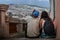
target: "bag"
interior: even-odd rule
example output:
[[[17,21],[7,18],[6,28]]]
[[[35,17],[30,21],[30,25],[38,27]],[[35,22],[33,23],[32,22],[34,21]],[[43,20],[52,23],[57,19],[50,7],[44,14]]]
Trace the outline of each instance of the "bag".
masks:
[[[45,19],[45,22],[43,28],[44,26],[44,31],[46,35],[52,36],[55,35],[54,25],[52,21],[47,19]]]

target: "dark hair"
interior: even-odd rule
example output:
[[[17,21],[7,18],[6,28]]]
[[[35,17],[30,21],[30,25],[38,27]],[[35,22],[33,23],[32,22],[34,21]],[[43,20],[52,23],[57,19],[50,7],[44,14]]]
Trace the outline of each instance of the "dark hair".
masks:
[[[50,20],[51,20],[49,16],[48,17],[48,12],[44,11],[42,11],[41,15],[41,19],[45,19],[46,18]]]

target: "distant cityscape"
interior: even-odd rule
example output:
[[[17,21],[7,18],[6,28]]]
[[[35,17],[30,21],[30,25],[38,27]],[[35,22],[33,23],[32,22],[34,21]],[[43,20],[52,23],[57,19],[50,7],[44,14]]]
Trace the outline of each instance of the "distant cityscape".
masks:
[[[49,12],[50,9],[45,8],[33,5],[22,5],[10,4],[8,10],[6,14],[7,16],[10,12],[11,13],[13,18],[21,18],[26,16],[30,16],[32,13],[34,9],[38,11],[39,11],[39,15],[41,15],[41,12],[45,10],[45,11]]]

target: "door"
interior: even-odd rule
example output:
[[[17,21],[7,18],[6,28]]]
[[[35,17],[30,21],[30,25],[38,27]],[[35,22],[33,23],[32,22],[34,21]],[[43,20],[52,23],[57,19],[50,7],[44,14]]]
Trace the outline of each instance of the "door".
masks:
[[[16,28],[17,23],[9,23],[9,33],[16,33],[17,31],[17,26]]]

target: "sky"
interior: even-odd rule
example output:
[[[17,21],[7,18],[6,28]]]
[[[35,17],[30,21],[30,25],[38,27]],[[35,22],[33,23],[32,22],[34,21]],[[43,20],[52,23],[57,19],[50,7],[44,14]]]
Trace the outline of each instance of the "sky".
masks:
[[[0,0],[0,4],[24,4],[35,5],[42,7],[50,8],[50,1],[48,0]]]

